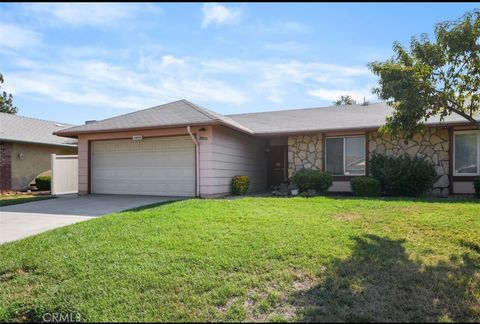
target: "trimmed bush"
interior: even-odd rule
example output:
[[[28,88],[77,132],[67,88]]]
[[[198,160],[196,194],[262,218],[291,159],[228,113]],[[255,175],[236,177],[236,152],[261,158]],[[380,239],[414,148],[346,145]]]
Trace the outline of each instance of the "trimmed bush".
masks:
[[[302,169],[294,173],[291,179],[291,182],[296,185],[300,192],[306,192],[309,190],[315,190],[319,194],[326,194],[331,185],[332,185],[333,179],[331,174],[323,171],[318,170],[306,169]]]
[[[370,174],[381,182],[382,189],[387,195],[400,196],[419,196],[425,194],[432,186],[437,176],[435,169],[432,163],[418,157],[411,157],[407,155],[398,156],[398,157],[373,154],[369,162]]]
[[[372,177],[366,176],[358,176],[360,177],[355,177],[350,181],[351,185],[352,191],[356,196],[369,197],[373,197],[380,196],[381,192],[381,185],[380,181]]]
[[[233,177],[232,182],[232,193],[235,195],[245,195],[248,189],[250,184],[250,180],[248,176],[240,175],[238,175]]]
[[[42,191],[51,190],[51,176],[40,176],[35,179],[35,185],[37,188],[37,189]]]
[[[474,180],[474,186],[475,192],[478,198],[479,197],[480,199],[480,176],[477,176]]]

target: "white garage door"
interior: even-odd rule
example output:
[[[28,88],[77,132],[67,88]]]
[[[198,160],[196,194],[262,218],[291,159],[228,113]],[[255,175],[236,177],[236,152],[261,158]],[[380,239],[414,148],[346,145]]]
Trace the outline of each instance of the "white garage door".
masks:
[[[140,141],[126,140],[119,140],[97,141],[92,142],[92,188],[92,193],[107,194],[161,195],[168,196],[195,196],[195,147],[191,138],[187,136],[179,137],[166,137],[146,138]]]

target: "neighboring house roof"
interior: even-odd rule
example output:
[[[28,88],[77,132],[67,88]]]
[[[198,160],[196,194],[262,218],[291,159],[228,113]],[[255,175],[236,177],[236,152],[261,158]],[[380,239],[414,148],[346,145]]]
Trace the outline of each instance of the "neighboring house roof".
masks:
[[[5,113],[0,113],[0,141],[19,142],[33,143],[74,147],[78,141],[54,135],[53,132],[73,126],[73,125],[21,116]]]
[[[335,106],[286,110],[241,114],[229,115],[227,116],[252,130],[256,135],[296,133],[318,131],[331,131],[344,130],[367,129],[376,129],[385,123],[387,117],[391,115],[394,110],[384,102],[380,103],[373,103],[366,105],[361,105]],[[445,117],[444,124],[466,123],[467,121],[462,117],[455,114]],[[430,125],[439,124],[441,120],[437,117],[431,117],[426,124]]]
[[[56,132],[56,134],[64,136],[69,136],[81,133],[91,133],[133,129],[156,128],[162,127],[162,128],[193,125],[222,124],[250,134],[253,132],[230,118],[214,112],[194,104],[186,100],[177,101],[146,109],[137,111],[103,120],[88,123],[84,125],[77,126]]]
[[[186,100],[181,100],[111,118],[57,131],[56,134],[63,136],[75,136],[82,133],[92,133],[134,129],[177,127],[191,125],[221,124],[253,135],[274,135],[312,132],[321,131],[334,131],[364,129],[376,129],[385,123],[387,117],[392,114],[393,109],[384,102],[365,105],[335,106],[252,113],[229,115],[225,116],[194,104]],[[448,124],[466,124],[467,122],[463,117],[453,114],[446,117],[443,123]],[[431,125],[440,124],[440,118],[430,118],[427,124]]]

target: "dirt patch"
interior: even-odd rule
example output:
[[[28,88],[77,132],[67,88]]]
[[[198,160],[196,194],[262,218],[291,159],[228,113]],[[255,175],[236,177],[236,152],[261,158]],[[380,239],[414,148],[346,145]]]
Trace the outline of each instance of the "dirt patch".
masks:
[[[27,271],[23,269],[16,269],[16,272],[19,276],[24,277],[28,275],[29,274],[28,271]]]
[[[295,279],[293,283],[293,287],[295,291],[299,292],[300,291],[305,291],[316,285],[318,283],[318,279],[310,276],[301,271],[298,271],[294,272]],[[321,272],[325,271],[323,270],[325,269],[320,269]]]
[[[335,219],[341,221],[353,221],[358,219],[361,218],[361,215],[357,213],[353,212],[349,213],[340,213],[335,215]]]
[[[226,304],[220,307],[218,307],[218,310],[225,313],[226,312],[233,306],[234,303],[238,301],[238,296],[237,298],[236,296],[229,299]]]
[[[24,269],[19,268],[14,270],[13,269],[7,270],[0,273],[0,282],[3,282],[11,280],[18,276],[21,277],[27,277],[25,276],[29,275],[29,271]]]
[[[292,270],[293,281],[289,287],[281,287],[274,283],[267,284],[264,289],[255,288],[248,291],[246,299],[244,303],[244,308],[247,314],[246,321],[254,322],[287,321],[294,321],[297,317],[303,306],[297,304],[290,299],[293,293],[302,294],[318,284],[319,280],[316,278],[308,275],[301,271],[296,270]],[[319,270],[323,273],[323,268]]]
[[[280,300],[273,305],[270,306],[268,310],[264,310],[263,307],[268,299],[268,294],[264,293],[259,294],[255,297],[256,293],[252,290],[247,294],[252,295],[246,299],[244,303],[244,307],[246,312],[246,322],[270,322],[276,320],[286,321],[290,321],[294,319],[297,313],[297,309],[289,303],[287,303],[285,296],[282,296]]]

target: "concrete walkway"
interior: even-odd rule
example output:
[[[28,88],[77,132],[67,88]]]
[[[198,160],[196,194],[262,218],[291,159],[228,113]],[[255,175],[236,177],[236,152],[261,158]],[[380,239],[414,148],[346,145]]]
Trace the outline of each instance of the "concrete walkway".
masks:
[[[146,196],[120,195],[94,195],[78,196],[74,196],[62,197],[22,204],[0,207],[0,244],[20,239],[59,227],[94,218],[99,216],[147,205],[181,199],[174,197]]]

